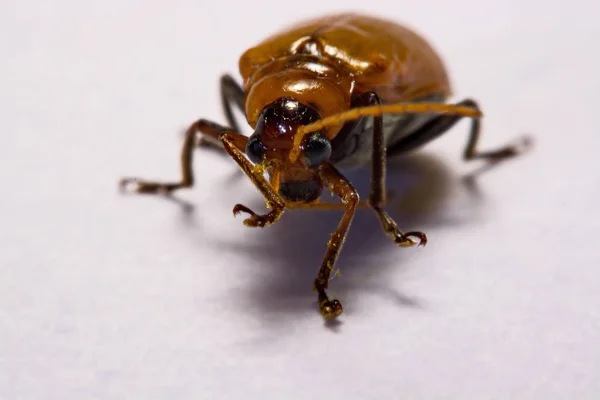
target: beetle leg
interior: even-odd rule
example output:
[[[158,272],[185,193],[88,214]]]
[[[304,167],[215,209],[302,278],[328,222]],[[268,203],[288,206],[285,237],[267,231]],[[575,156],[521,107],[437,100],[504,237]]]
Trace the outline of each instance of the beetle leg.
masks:
[[[401,231],[397,224],[384,209],[386,202],[386,185],[385,181],[386,177],[386,146],[383,128],[383,120],[381,115],[373,117],[372,165],[371,169],[370,192],[368,201],[370,206],[375,212],[386,234],[390,236],[398,246],[405,247],[409,247],[415,245],[424,245],[428,242],[425,234],[421,232],[409,232],[405,233]],[[364,105],[376,105],[381,104],[379,97],[375,92],[366,92],[358,101],[367,103]],[[413,237],[418,239],[420,242],[414,241]]]
[[[233,113],[232,105],[234,105],[243,111],[244,109],[244,91],[240,85],[236,82],[232,76],[227,74],[222,76],[220,80],[220,85],[222,105],[225,114],[229,125],[235,132],[240,132],[240,128]]]
[[[262,169],[258,168],[247,159],[242,149],[237,144],[241,136],[246,141],[246,137],[234,132],[226,131],[221,134],[220,137],[225,149],[242,170],[259,190],[264,197],[268,207],[272,210],[264,215],[258,215],[244,205],[238,204],[234,207],[233,212],[235,216],[241,212],[247,213],[251,216],[244,221],[244,225],[252,227],[263,227],[277,222],[283,213],[285,206],[285,202],[277,192],[273,188],[269,182],[264,178]]]
[[[158,193],[169,194],[174,191],[183,188],[188,188],[193,186],[194,180],[192,165],[193,157],[193,153],[196,143],[197,134],[200,133],[217,140],[223,132],[227,131],[227,129],[217,124],[207,120],[202,119],[193,123],[186,131],[183,146],[181,152],[181,182],[166,182],[168,183],[141,180],[137,178],[123,178],[120,182],[120,186],[123,190],[130,185],[133,185],[133,190],[139,193]],[[245,136],[237,134],[231,139],[233,145],[238,149],[244,151],[247,140]]]
[[[387,150],[388,156],[392,156],[413,150],[437,138],[448,131],[464,117],[455,115],[441,115],[432,120]],[[521,138],[514,144],[505,146],[498,149],[482,152],[477,149],[481,130],[481,122],[479,118],[473,118],[468,141],[463,154],[463,158],[468,161],[478,159],[484,159],[490,161],[500,161],[504,159],[518,155],[528,148],[531,144],[531,139],[526,136]],[[455,105],[472,107],[479,110],[478,104],[473,99],[465,99]]]
[[[344,214],[336,230],[331,236],[326,252],[314,283],[314,287],[318,294],[318,301],[321,314],[328,319],[334,318],[340,315],[343,311],[340,301],[336,299],[330,299],[326,293],[334,265],[338,257],[345,240],[355,213],[359,200],[359,196],[357,192],[348,180],[335,169],[331,164],[327,163],[322,166],[320,172],[322,181],[330,190],[334,194],[340,197],[345,208]]]
[[[221,77],[220,82],[220,90],[222,107],[229,126],[233,131],[241,132],[240,127],[233,113],[233,105],[243,111],[244,109],[244,91],[241,86],[237,83],[231,75],[226,74]],[[199,146],[213,146],[222,150],[224,150],[220,141],[213,138],[206,137],[202,137],[199,142]]]
[[[319,210],[328,211],[344,209],[347,207],[344,203],[321,202],[319,203],[292,203],[287,205],[287,208],[292,209],[302,209]],[[362,200],[357,204],[357,208],[370,208],[368,201]]]

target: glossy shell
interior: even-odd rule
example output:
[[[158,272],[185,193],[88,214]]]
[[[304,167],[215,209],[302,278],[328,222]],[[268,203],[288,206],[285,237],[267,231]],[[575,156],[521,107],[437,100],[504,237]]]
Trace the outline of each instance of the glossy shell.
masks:
[[[302,54],[309,54],[339,67],[354,80],[353,91],[376,91],[384,102],[394,102],[407,101],[435,93],[450,95],[450,85],[445,68],[440,58],[432,48],[421,36],[409,29],[393,22],[380,18],[353,14],[329,15],[328,16],[300,23],[269,38],[244,53],[239,61],[239,69],[245,84],[251,83],[253,74],[262,67],[276,59]]]

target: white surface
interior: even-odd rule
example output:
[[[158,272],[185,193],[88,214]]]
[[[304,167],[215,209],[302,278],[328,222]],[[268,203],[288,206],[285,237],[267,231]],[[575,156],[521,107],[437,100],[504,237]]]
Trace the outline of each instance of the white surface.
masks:
[[[600,395],[600,258],[597,242],[600,220],[598,103],[600,61],[597,50],[599,6],[585,0],[560,7],[559,2],[511,1],[495,2],[371,1],[263,3],[159,2],[3,1],[0,12],[2,30],[0,176],[3,186],[0,261],[0,399],[7,399],[519,399],[597,399]],[[260,197],[231,161],[212,152],[196,152],[197,188],[178,195],[196,207],[188,218],[177,204],[162,199],[118,195],[115,182],[123,174],[162,179],[178,178],[179,131],[199,116],[224,122],[218,98],[218,76],[223,72],[237,73],[237,57],[248,47],[291,21],[333,10],[365,8],[410,24],[428,37],[444,57],[452,74],[457,99],[472,95],[480,101],[486,113],[482,147],[491,148],[531,131],[538,140],[533,152],[479,176],[479,195],[462,184],[461,178],[480,167],[459,160],[469,124],[465,122],[417,156],[390,172],[390,181],[404,201],[393,212],[405,229],[427,231],[431,243],[424,249],[398,249],[382,234],[372,213],[360,211],[339,264],[343,276],[333,281],[331,293],[340,297],[346,309],[339,325],[327,327],[317,312],[311,282],[339,214],[288,212],[279,224],[259,232],[246,228],[230,212],[237,201],[260,208]],[[363,171],[356,180],[365,192],[366,175]]]

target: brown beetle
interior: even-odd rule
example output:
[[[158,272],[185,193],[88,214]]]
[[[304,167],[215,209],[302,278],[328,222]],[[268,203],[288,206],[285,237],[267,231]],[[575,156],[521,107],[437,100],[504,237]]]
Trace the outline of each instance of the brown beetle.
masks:
[[[481,159],[498,160],[517,154],[528,143],[525,137],[522,142],[491,151],[482,152],[477,149],[481,113],[476,102],[468,99],[453,105],[444,103],[451,93],[448,76],[440,58],[425,40],[411,30],[384,19],[353,14],[329,16],[304,22],[269,38],[243,54],[238,65],[244,82],[241,88],[229,74],[221,77],[221,96],[228,127],[201,119],[191,125],[186,132],[181,157],[182,178],[180,182],[164,183],[143,181],[133,178],[122,179],[121,185],[135,184],[135,191],[143,193],[168,193],[193,186],[192,153],[197,144],[197,134],[225,150],[262,193],[271,212],[261,215],[240,204],[233,207],[234,215],[242,212],[250,214],[243,224],[252,227],[263,227],[277,222],[286,208],[327,209],[343,208],[345,212],[329,243],[314,283],[321,313],[326,318],[334,318],[343,313],[341,303],[326,294],[331,274],[358,206],[370,207],[380,220],[383,229],[398,246],[424,245],[428,238],[421,232],[403,232],[383,208],[386,202],[386,157],[406,153],[439,137],[464,117],[471,117],[473,122],[464,156],[466,160]],[[361,201],[351,183],[339,172],[338,167],[363,165],[371,162],[371,190],[367,201]],[[243,136],[233,115],[232,106],[241,108],[254,132],[250,137]],[[323,187],[341,199],[341,203],[319,203]]]

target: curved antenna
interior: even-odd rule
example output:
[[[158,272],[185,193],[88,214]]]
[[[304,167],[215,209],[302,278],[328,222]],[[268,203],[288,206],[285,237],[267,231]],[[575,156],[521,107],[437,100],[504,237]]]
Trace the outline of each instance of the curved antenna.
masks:
[[[481,111],[471,107],[437,103],[403,103],[399,104],[390,104],[378,105],[356,108],[340,113],[331,116],[304,126],[299,127],[294,139],[293,147],[289,155],[289,159],[293,163],[297,160],[300,154],[300,147],[304,138],[309,134],[326,127],[335,125],[367,116],[377,116],[388,113],[401,114],[401,113],[414,114],[431,113],[460,115],[466,117],[479,118],[483,115]]]

